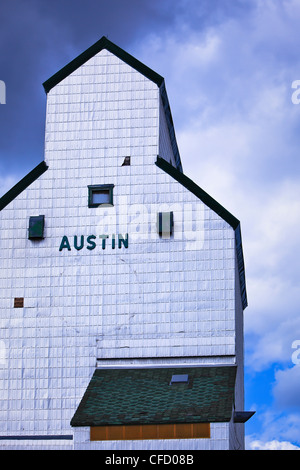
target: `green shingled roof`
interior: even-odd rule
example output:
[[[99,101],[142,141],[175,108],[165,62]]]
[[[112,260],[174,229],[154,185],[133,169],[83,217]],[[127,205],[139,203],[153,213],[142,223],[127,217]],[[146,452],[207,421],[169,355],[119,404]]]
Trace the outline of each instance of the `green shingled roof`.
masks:
[[[215,367],[156,368],[114,369],[96,369],[84,395],[71,421],[71,426],[93,426],[116,425],[145,424],[187,423],[204,422],[227,422],[231,419],[233,407],[236,370],[235,366],[217,366]],[[181,383],[170,385],[172,375],[188,374],[190,383]]]

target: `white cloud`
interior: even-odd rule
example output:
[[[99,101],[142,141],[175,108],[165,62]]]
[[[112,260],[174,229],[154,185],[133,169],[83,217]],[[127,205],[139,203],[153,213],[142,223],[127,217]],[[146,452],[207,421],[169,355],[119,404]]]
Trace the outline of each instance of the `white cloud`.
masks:
[[[268,402],[260,406],[256,406],[257,431],[252,435],[248,435],[246,438],[246,444],[249,449],[250,443],[254,441],[260,441],[263,443],[267,443],[275,440],[281,442],[288,442],[294,444],[292,445],[300,446],[300,414],[296,411],[285,408],[282,404],[277,402],[273,403]]]
[[[300,237],[300,182],[290,181],[285,181],[275,184],[276,192],[255,197],[248,214],[248,221],[255,221],[252,227],[246,224],[245,251],[246,267],[248,269],[247,286],[250,308],[245,314],[245,328],[247,333],[256,335],[257,341],[250,348],[247,361],[254,369],[258,370],[268,366],[273,362],[279,362],[291,361],[292,350],[291,348],[293,341],[298,339],[300,328],[299,308],[300,290],[297,278],[299,269],[298,256],[298,241]]]
[[[248,451],[249,450],[300,450],[300,447],[294,445],[289,442],[285,441],[281,441],[273,440],[268,442],[264,442],[260,440],[253,440],[255,441],[250,441],[247,446]]]
[[[284,370],[278,370],[275,375],[275,379],[276,381],[274,385],[273,392],[275,400],[275,405],[280,409],[293,409],[300,410],[300,396],[299,392],[300,376],[300,365],[295,366]]]

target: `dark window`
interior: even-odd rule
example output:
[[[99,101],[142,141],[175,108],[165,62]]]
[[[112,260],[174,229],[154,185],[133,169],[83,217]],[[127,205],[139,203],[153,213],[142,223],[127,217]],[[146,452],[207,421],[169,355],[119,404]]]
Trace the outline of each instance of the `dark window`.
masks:
[[[126,156],[122,165],[123,166],[130,166],[130,156]]]
[[[28,238],[31,239],[43,239],[44,237],[44,215],[40,215],[38,216],[31,216],[29,219],[29,231]]]
[[[90,207],[109,206],[113,206],[113,191],[114,185],[110,184],[112,185],[94,185],[88,186],[88,206]]]

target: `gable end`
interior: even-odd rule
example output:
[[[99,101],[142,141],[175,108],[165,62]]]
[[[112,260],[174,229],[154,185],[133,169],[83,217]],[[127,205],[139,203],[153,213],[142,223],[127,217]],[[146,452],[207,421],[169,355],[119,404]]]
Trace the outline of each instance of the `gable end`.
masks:
[[[104,35],[100,40],[83,52],[43,83],[46,94],[59,83],[102,50],[105,49],[136,70],[158,86],[160,94],[162,99],[163,107],[166,118],[171,145],[175,160],[176,166],[179,171],[182,171],[182,165],[176,139],[172,116],[165,85],[164,78],[150,68],[109,40]]]
[[[162,76],[161,76],[131,55],[110,41],[104,36],[102,38],[70,62],[47,80],[43,84],[46,93],[48,93],[51,89],[68,76],[90,59],[102,50],[105,49],[112,53],[128,65],[130,66],[160,87],[164,80]]]

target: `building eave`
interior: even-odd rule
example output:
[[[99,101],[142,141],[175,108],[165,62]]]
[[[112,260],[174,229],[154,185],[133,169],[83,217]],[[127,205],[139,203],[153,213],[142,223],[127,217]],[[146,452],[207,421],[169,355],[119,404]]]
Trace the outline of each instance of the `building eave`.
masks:
[[[5,194],[0,198],[0,211],[3,209],[27,188],[31,184],[43,174],[48,168],[44,160],[40,163],[24,177]]]

